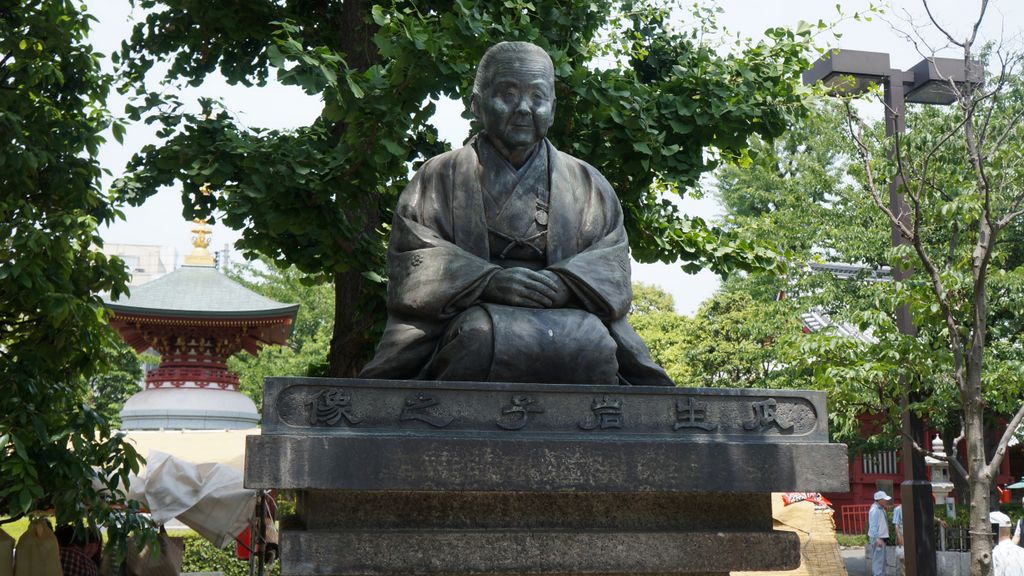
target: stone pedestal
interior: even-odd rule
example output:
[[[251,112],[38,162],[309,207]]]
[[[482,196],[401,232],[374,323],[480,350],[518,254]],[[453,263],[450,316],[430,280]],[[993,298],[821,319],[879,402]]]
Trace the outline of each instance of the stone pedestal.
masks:
[[[281,524],[282,575],[563,575],[727,575],[729,571],[786,570],[799,566],[799,545],[795,534],[772,531],[770,491],[844,491],[848,489],[846,447],[828,443],[823,392],[480,383],[458,383],[321,379],[269,379],[265,385],[262,435],[247,438],[246,487],[298,490],[298,513]]]

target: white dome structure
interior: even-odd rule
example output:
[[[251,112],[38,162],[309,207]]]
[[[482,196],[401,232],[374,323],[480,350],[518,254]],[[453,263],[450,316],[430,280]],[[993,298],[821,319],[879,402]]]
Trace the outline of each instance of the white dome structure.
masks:
[[[125,404],[120,414],[124,430],[190,430],[243,429],[256,428],[259,422],[259,414],[253,401],[243,394],[231,389],[169,388],[145,389],[132,396]]]

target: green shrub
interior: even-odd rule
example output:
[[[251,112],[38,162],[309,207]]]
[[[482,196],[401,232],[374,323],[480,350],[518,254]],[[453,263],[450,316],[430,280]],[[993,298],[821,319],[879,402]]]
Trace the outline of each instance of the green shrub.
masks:
[[[865,534],[851,535],[837,533],[836,537],[839,545],[843,547],[864,547],[867,543],[867,537]]]
[[[223,549],[218,549],[205,539],[197,535],[190,535],[185,537],[185,544],[182,572],[202,572],[221,571],[226,576],[248,576],[248,563],[235,557],[235,548],[233,544]],[[275,563],[267,567],[265,572],[266,576],[279,576],[279,563]]]

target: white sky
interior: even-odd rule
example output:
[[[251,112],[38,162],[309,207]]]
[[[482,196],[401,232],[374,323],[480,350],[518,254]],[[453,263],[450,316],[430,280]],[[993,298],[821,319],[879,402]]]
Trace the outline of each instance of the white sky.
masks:
[[[320,102],[295,88],[273,84],[263,88],[233,87],[211,76],[202,87],[186,91],[181,101],[194,104],[198,96],[222,98],[246,125],[257,127],[285,129],[309,124],[320,113]],[[836,28],[843,36],[837,41],[822,36],[821,45],[890,53],[892,66],[907,69],[921,60],[913,45],[892,28],[892,23],[902,30],[917,30],[940,46],[919,0],[897,0],[885,15],[870,22],[845,19]],[[106,242],[169,246],[178,252],[174,268],[191,249],[189,225],[181,216],[180,190],[164,189],[138,208],[125,207],[126,221],[117,223],[101,232]],[[778,26],[793,27],[800,21],[837,21],[836,2],[825,0],[720,0],[719,24],[745,37],[761,38],[765,29]],[[690,314],[719,286],[719,278],[707,271],[692,276],[673,265],[633,264],[633,280],[659,285],[674,296],[679,313]],[[86,0],[97,20],[91,37],[98,51],[110,55],[130,33],[132,21],[126,2],[117,0]],[[982,33],[986,40],[1005,40],[1021,50],[1021,33],[1024,28],[1024,3],[1020,0],[992,0]],[[156,141],[153,128],[140,124],[130,127],[122,145],[110,138],[99,154],[102,165],[118,177],[134,151]],[[933,14],[959,38],[966,35],[981,2],[973,0],[932,0]],[[442,137],[458,146],[468,133],[468,123],[460,117],[461,102],[440,102],[435,120]],[[702,200],[685,199],[682,205],[687,213],[711,219],[721,214],[719,205],[708,195]],[[212,246],[219,249],[239,238],[239,233],[219,224],[214,227]],[[869,1],[839,1],[845,14],[867,10]],[[112,112],[121,113],[124,101],[116,96],[109,103]],[[941,50],[937,55],[957,57],[956,50]],[[914,25],[906,23],[909,15]]]

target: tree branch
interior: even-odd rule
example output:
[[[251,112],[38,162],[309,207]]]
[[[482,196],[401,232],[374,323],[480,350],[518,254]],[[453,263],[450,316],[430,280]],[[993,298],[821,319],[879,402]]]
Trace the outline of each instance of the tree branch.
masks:
[[[882,20],[888,23],[892,31],[906,41],[913,45],[916,52],[923,58],[929,58],[933,56],[944,48],[949,48],[948,43],[944,46],[939,47],[933,46],[929,43],[928,39],[919,31],[921,27],[916,23],[914,18],[906,8],[902,9],[903,15],[901,18],[906,25],[913,31],[913,35],[886,19],[884,14],[878,17]]]
[[[980,140],[983,144],[987,137],[989,125],[995,111],[999,105],[999,98],[1006,83],[1008,77],[1007,72],[1007,63],[1002,54],[999,52],[1000,66],[1000,72],[996,85],[989,91],[976,98],[975,102],[980,103],[990,98],[993,100],[989,105],[981,125],[980,132]]]
[[[913,246],[923,267],[929,276],[933,292],[936,297],[945,320],[950,347],[954,357],[954,375],[956,384],[959,390],[964,394],[966,383],[962,372],[964,364],[963,351],[956,319],[948,300],[945,288],[938,270],[927,253],[919,238],[914,237]]]
[[[965,479],[969,479],[969,473],[965,466],[959,461],[959,452],[958,447],[960,442],[966,438],[966,428],[961,417],[961,426],[960,433],[952,442],[948,452],[950,459],[948,461],[955,469],[960,476]]]
[[[956,450],[949,454],[941,454],[931,451],[925,449],[910,436],[906,434],[903,435],[910,440],[915,451],[919,453],[937,460],[946,462],[956,469],[960,476],[967,477],[967,471],[960,462]]]
[[[914,169],[911,163],[909,170],[913,180],[919,181],[918,191],[915,197],[910,196],[916,203],[926,188],[935,192],[947,202],[953,200],[943,189],[939,188],[935,182],[928,177],[928,171],[931,167],[932,160],[942,147],[965,126],[963,121],[945,133],[926,154],[920,170]],[[897,154],[900,154],[899,140],[897,138]],[[904,177],[903,181],[905,185],[908,179]],[[911,188],[907,185],[907,192]]]
[[[1024,199],[1024,192],[1015,197],[1012,203],[1013,207],[1012,211],[1005,214],[997,223],[997,227],[1001,229],[1020,216],[1024,215],[1024,209],[1020,208],[1021,204]]]
[[[985,13],[986,13],[989,0],[982,0],[978,17],[973,26],[971,36],[967,43],[968,47],[974,44],[981,24],[984,19]]]
[[[1009,120],[1004,130],[997,136],[995,141],[990,148],[993,150],[998,150],[1005,142],[1008,137],[1019,128],[1019,124],[1024,118],[1024,109],[1023,109],[1012,116]],[[984,152],[982,158],[986,160],[990,157]]]
[[[950,130],[943,136],[939,140],[925,155],[921,171],[921,179],[925,178],[932,158],[938,153],[939,149],[953,138],[964,126],[966,120],[961,120],[954,128]]]
[[[956,40],[954,36],[941,25],[938,22],[932,13],[928,0],[922,0],[923,5],[929,18],[934,26],[954,45],[964,47],[964,42]],[[987,4],[987,0],[983,0],[985,1]]]
[[[1020,405],[1014,416],[1008,424],[997,445],[992,458],[986,465],[986,469],[989,475],[993,477],[997,474],[999,468],[1007,449],[1008,443],[1024,417],[1024,405]]]
[[[868,183],[868,190],[875,204],[889,219],[891,223],[899,229],[901,234],[909,240],[913,240],[913,232],[903,224],[901,220],[881,199],[870,163],[870,156],[866,145],[854,126],[855,114],[846,102],[848,129],[853,139],[865,170]]]
[[[27,514],[23,512],[8,518],[0,519],[0,525],[10,523],[19,520]]]
[[[955,261],[956,251],[959,246],[959,223],[955,221],[951,224],[951,231],[949,245],[949,249],[947,254],[946,267],[948,268],[952,266]]]

